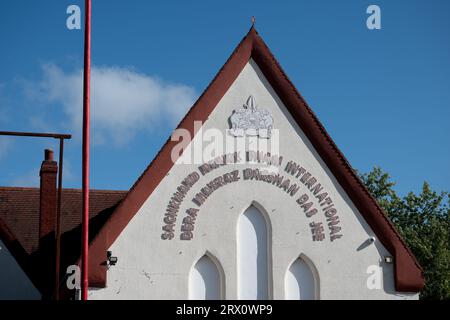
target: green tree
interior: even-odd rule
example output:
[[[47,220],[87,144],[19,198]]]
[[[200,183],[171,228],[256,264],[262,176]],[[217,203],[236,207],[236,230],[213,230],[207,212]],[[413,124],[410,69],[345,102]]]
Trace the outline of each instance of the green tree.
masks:
[[[423,182],[422,191],[418,194],[410,192],[402,198],[397,195],[393,188],[395,184],[387,173],[382,171],[380,167],[375,167],[370,173],[360,174],[361,179],[391,220],[423,268],[425,279],[425,287],[420,295],[420,299],[450,299],[450,207],[449,209],[450,199],[448,192],[437,192],[432,190],[427,182]]]

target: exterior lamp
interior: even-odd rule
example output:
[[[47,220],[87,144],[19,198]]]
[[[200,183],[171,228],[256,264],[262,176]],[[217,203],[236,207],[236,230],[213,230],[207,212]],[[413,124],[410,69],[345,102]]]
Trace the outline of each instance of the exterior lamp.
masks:
[[[112,256],[112,252],[111,251],[107,251],[107,257],[108,263],[110,266],[114,266],[118,261],[118,258],[114,256]]]

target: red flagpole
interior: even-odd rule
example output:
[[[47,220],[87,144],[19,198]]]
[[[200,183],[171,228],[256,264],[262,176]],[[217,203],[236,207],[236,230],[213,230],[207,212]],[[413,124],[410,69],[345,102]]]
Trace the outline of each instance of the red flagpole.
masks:
[[[90,155],[89,151],[90,145],[90,64],[91,28],[91,0],[85,0],[85,33],[84,56],[84,68],[83,91],[83,127],[82,150],[82,255],[81,278],[82,300],[87,300],[88,286],[88,260],[89,238],[89,161]]]

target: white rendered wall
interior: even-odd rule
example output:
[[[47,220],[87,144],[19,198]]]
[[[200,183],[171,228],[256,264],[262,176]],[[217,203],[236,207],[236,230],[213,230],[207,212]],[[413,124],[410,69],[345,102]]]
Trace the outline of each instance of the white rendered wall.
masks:
[[[190,189],[180,208],[175,225],[175,237],[171,240],[161,240],[161,234],[165,209],[173,193],[187,175],[199,169],[197,164],[176,164],[154,191],[115,242],[110,249],[120,262],[108,270],[107,288],[90,292],[90,299],[187,299],[189,295],[189,274],[193,264],[207,252],[213,254],[222,264],[226,286],[225,299],[235,299],[239,297],[238,283],[237,242],[236,228],[240,215],[253,203],[258,203],[266,210],[271,226],[271,239],[269,261],[272,283],[269,289],[271,299],[285,299],[285,280],[286,272],[294,260],[302,253],[313,262],[320,277],[320,299],[416,299],[418,295],[395,292],[393,265],[385,263],[383,257],[390,254],[379,241],[367,246],[362,246],[368,238],[375,235],[285,107],[254,62],[250,60],[204,124],[203,129],[216,128],[224,131],[229,128],[228,120],[234,109],[240,108],[250,95],[255,97],[257,104],[271,113],[274,121],[274,128],[280,131],[280,154],[284,159],[283,164],[290,160],[297,162],[309,170],[322,184],[329,193],[338,209],[343,237],[333,242],[327,237],[324,241],[312,241],[308,219],[293,198],[269,184],[254,180],[242,181],[224,186],[212,194],[200,208],[196,222],[194,238],[189,241],[179,239],[181,225],[186,210],[194,205],[191,200],[207,182],[234,169],[259,168],[253,164],[232,164],[220,167],[204,176]],[[372,265],[380,266],[383,276],[381,289],[372,290],[367,288],[367,268]],[[326,225],[325,216],[321,213],[314,217]],[[200,134],[196,134],[195,141],[200,140]]]
[[[1,240],[0,241],[0,267],[1,265],[0,274],[0,300],[38,300],[42,298],[39,292],[32,283]]]

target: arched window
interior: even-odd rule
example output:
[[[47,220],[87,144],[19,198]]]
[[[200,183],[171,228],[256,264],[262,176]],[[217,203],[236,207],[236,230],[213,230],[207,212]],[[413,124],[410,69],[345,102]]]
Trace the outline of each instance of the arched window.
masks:
[[[268,231],[265,218],[261,212],[256,207],[252,205],[239,217],[237,228],[237,253],[238,275],[238,298],[252,300],[260,299],[264,300],[269,298],[269,289],[268,246]]]
[[[287,270],[285,278],[285,300],[311,300],[318,299],[319,281],[317,272],[313,264],[305,256],[301,256],[295,260]]]
[[[209,257],[206,253],[202,258],[200,258],[192,269],[189,276],[189,299],[196,300],[218,300],[222,298],[222,280],[221,273],[219,270],[220,266]]]

